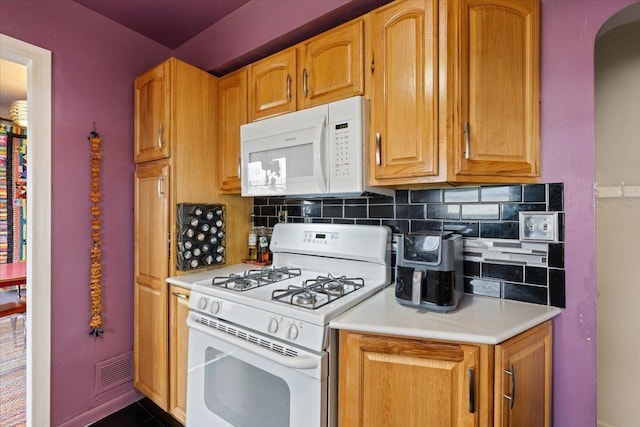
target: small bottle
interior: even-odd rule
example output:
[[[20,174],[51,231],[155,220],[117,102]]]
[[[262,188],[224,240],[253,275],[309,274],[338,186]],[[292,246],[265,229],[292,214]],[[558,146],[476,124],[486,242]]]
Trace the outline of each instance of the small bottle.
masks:
[[[248,259],[251,261],[257,261],[257,235],[255,227],[255,218],[254,214],[251,214],[251,228],[248,237]]]
[[[258,261],[265,263],[269,263],[270,259],[269,244],[269,235],[267,227],[261,227],[258,233]]]

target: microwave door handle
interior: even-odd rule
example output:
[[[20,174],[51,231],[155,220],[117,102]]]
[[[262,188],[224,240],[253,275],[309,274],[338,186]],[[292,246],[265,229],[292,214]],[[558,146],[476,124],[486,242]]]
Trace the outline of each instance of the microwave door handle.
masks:
[[[324,167],[322,160],[322,154],[324,150],[323,137],[324,130],[326,123],[327,119],[326,115],[322,115],[321,119],[318,123],[315,134],[313,148],[314,146],[314,169],[318,171],[315,175],[321,192],[327,193],[327,184],[325,176]]]

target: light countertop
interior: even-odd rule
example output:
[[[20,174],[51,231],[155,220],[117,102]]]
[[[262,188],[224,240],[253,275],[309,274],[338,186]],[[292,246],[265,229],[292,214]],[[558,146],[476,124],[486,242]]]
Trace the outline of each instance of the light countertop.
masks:
[[[232,265],[222,265],[217,268],[199,271],[197,272],[184,274],[167,278],[166,282],[170,284],[179,286],[187,289],[191,289],[193,283],[199,281],[210,280],[214,277],[219,276],[225,276],[232,273],[240,273],[252,269],[259,268],[261,267],[251,264],[236,264]]]
[[[562,310],[556,307],[527,303],[495,298],[465,294],[455,311],[447,313],[437,313],[401,305],[395,299],[395,286],[390,286],[361,303],[331,322],[330,328],[363,332],[420,338],[468,342],[484,344],[498,344],[560,314]]]

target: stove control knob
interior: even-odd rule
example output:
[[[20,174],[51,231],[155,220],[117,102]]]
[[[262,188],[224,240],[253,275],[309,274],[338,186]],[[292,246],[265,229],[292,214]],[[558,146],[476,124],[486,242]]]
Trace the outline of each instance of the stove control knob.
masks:
[[[279,324],[276,318],[274,317],[272,317],[269,322],[268,327],[268,331],[273,334],[276,333],[279,327]]]
[[[292,323],[290,326],[287,334],[289,339],[291,340],[295,340],[298,336],[299,331],[296,325]]]
[[[198,301],[197,306],[200,310],[204,310],[207,306],[208,302],[207,298],[203,296],[204,297],[200,297]]]
[[[215,314],[219,312],[220,308],[220,303],[217,301],[213,300],[209,308],[209,312],[212,314]]]

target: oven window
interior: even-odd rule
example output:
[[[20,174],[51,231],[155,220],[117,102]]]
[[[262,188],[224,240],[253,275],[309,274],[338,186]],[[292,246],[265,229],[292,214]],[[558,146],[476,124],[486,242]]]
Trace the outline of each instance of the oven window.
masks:
[[[280,427],[289,425],[290,407],[290,389],[284,380],[268,372],[235,358],[232,353],[225,354],[218,350],[208,347],[205,352],[205,375],[204,394],[205,404],[209,410],[236,427]]]

